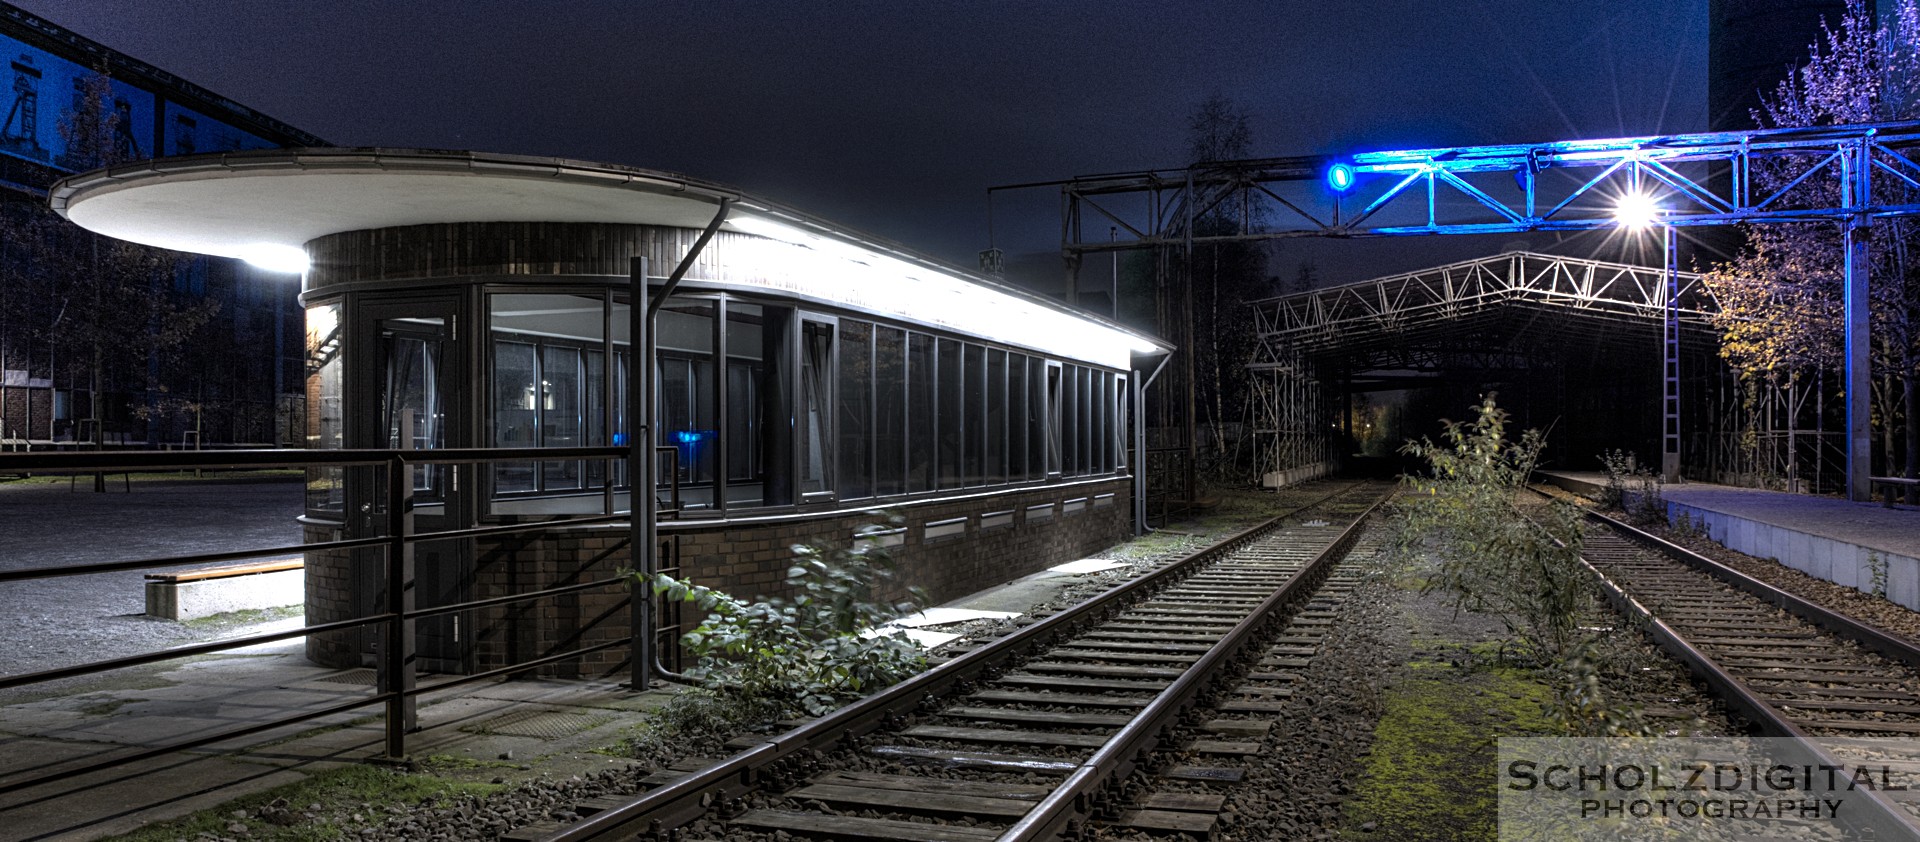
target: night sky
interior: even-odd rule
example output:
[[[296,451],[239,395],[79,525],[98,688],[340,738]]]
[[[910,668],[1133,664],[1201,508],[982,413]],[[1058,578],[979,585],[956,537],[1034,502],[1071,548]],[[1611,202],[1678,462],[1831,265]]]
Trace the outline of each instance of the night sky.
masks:
[[[969,267],[987,242],[986,191],[989,186],[1103,172],[1184,165],[1187,114],[1210,93],[1223,93],[1251,114],[1255,156],[1698,131],[1706,129],[1706,0],[1319,0],[1315,2],[638,2],[171,0],[11,0],[35,14],[338,144],[469,149],[582,158],[675,171],[737,186]],[[1426,238],[1383,247],[1378,241],[1282,245],[1274,272],[1310,257],[1330,280],[1348,280],[1496,250],[1503,244]],[[1022,200],[996,200],[996,244],[1014,254],[1057,248],[1057,191],[1033,191]]]

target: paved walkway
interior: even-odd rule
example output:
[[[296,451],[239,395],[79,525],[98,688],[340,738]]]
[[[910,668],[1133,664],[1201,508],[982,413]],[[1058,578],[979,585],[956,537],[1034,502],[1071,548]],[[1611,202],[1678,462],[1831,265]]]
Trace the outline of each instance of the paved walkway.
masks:
[[[189,480],[133,483],[130,493],[115,477],[107,493],[94,493],[85,476],[70,491],[68,482],[0,482],[0,571],[73,564],[163,557],[215,551],[299,544],[303,484],[293,477],[272,481]],[[204,631],[144,616],[143,570],[0,584],[0,675],[18,674],[178,645],[206,636]],[[0,702],[11,697],[0,690]]]
[[[1912,558],[1920,558],[1920,509],[1907,506],[1886,507],[1879,503],[1857,503],[1832,497],[1788,493],[1693,482],[1664,485],[1661,492],[1664,499],[1703,509]],[[1598,472],[1543,472],[1598,486],[1604,486],[1606,477]]]
[[[272,721],[298,711],[318,711],[372,694],[372,670],[324,670],[304,660],[300,639],[0,693],[0,787],[186,740]],[[368,706],[210,746],[0,794],[0,840],[85,840],[126,832],[152,821],[184,815],[335,767],[385,754],[381,707]],[[110,547],[117,558],[140,558],[298,541],[291,522],[300,504],[298,483],[203,483],[173,486],[135,486],[133,493],[68,492],[66,485],[0,487],[0,566],[10,569],[103,559],[85,547]],[[619,742],[669,691],[638,694],[615,682],[518,680],[476,683],[420,698],[419,731],[408,736],[408,756],[490,764],[510,783],[545,774],[566,777],[629,762],[593,751]],[[163,648],[214,634],[143,617],[138,572],[0,585],[0,676]],[[1021,611],[1056,597],[1079,576],[1043,572],[951,604],[974,608]],[[297,618],[227,630],[229,636],[300,627]]]

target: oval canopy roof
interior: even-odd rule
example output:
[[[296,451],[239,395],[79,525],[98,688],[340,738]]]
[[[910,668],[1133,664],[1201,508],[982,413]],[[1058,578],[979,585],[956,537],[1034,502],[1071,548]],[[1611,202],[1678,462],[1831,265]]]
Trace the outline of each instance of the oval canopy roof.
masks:
[[[723,198],[736,202],[728,228],[767,237],[769,228],[850,247],[878,258],[900,261],[917,274],[934,274],[1017,298],[1124,335],[1136,354],[1171,350],[1164,342],[1029,292],[910,252],[905,248],[850,231],[739,190],[670,173],[556,158],[453,151],[363,148],[314,148],[257,150],[156,159],[75,175],[54,185],[49,194],[53,209],[88,230],[141,244],[222,257],[241,257],[264,247],[300,247],[317,237],[349,231],[426,224],[468,222],[584,222],[704,228]]]

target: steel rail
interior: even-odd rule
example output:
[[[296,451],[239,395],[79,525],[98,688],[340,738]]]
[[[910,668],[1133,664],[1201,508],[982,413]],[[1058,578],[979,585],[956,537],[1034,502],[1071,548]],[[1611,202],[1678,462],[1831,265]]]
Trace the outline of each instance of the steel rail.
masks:
[[[1865,815],[1850,811],[1844,821],[1851,827],[1874,834],[1869,838],[1888,840],[1900,839],[1920,841],[1920,828],[1911,823],[1904,811],[1885,797],[1869,782],[1864,786],[1855,786],[1853,769],[1818,744],[1816,740],[1696,646],[1582,555],[1578,560],[1597,583],[1610,605],[1624,616],[1641,623],[1660,649],[1680,662],[1728,706],[1745,717],[1765,736],[1787,739],[1800,753],[1795,762],[1836,770],[1850,792],[1865,799]],[[1696,555],[1648,534],[1648,547],[1667,554],[1669,549],[1685,555]],[[1626,526],[1589,510],[1588,516],[1607,526]],[[1627,526],[1622,532],[1630,537],[1639,531]],[[1727,572],[1742,575],[1726,567]],[[1673,556],[1684,563],[1687,559]]]
[[[1067,781],[998,837],[998,842],[1031,842],[1076,832],[1093,811],[1099,795],[1115,781],[1124,779],[1196,703],[1201,693],[1222,676],[1222,667],[1239,657],[1267,628],[1281,618],[1280,609],[1318,587],[1338,561],[1345,557],[1369,518],[1384,502],[1384,497],[1365,509],[1336,539],[1282,586],[1259,604],[1187,670],[1068,777]]]
[[[1669,557],[1801,618],[1843,639],[1849,640],[1888,659],[1920,671],[1920,645],[1799,596],[1611,517],[1587,510],[1586,517],[1639,544]]]
[[[886,726],[889,721],[909,714],[929,700],[944,696],[1018,657],[1044,649],[1118,610],[1124,605],[1174,583],[1220,556],[1230,553],[1278,528],[1287,517],[1335,499],[1363,485],[1356,483],[1279,514],[1133,580],[1115,586],[1094,597],[814,721],[771,738],[680,779],[641,794],[621,806],[595,814],[543,838],[542,842],[611,842],[678,827],[701,817],[713,806],[755,789],[760,776],[781,761],[835,745]]]

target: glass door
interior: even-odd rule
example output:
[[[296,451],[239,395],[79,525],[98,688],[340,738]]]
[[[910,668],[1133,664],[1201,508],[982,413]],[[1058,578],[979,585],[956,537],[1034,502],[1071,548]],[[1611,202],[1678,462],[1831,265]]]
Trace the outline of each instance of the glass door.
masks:
[[[361,364],[359,398],[373,404],[358,419],[357,446],[412,452],[430,451],[464,445],[464,387],[462,356],[455,342],[457,300],[450,298],[406,303],[365,303],[361,308],[363,346],[374,350]],[[467,465],[413,464],[410,535],[470,527],[464,490],[472,488],[473,468]],[[471,599],[474,560],[469,539],[417,541],[413,546],[415,608],[429,608]],[[468,670],[471,619],[458,612],[417,620],[415,652],[421,670],[456,674]],[[369,595],[367,611],[384,611],[386,596],[385,552],[373,563],[359,565],[358,593]],[[370,519],[364,526],[365,534],[386,534],[385,477],[369,478],[374,487],[363,492],[373,504],[359,507]]]

